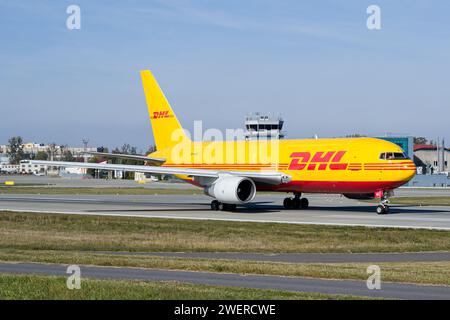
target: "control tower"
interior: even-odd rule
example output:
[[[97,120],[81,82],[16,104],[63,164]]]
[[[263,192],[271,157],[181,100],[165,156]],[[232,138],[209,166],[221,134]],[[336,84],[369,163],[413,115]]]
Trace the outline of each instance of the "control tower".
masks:
[[[262,139],[281,139],[285,137],[285,134],[282,130],[284,122],[280,115],[274,115],[269,113],[265,114],[258,112],[246,115],[245,124],[246,129],[245,134],[245,140]]]

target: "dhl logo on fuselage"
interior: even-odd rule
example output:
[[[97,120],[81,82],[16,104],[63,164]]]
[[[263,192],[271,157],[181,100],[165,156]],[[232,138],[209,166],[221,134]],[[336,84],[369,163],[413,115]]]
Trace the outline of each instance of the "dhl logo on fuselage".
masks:
[[[313,153],[307,152],[293,152],[290,157],[293,158],[289,165],[288,170],[326,170],[327,168],[331,170],[346,170],[348,166],[348,163],[341,163],[341,161],[346,152],[347,151],[329,151],[325,152],[322,151]]]
[[[166,118],[170,118],[174,116],[170,114],[169,115],[169,111],[157,111],[152,113],[151,119],[157,119]]]

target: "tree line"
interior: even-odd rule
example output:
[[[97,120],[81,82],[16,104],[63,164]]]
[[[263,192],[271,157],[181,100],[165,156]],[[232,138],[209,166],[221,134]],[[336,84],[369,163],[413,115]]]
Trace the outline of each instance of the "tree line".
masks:
[[[7,150],[6,154],[9,158],[10,164],[19,164],[23,160],[48,160],[54,158],[57,148],[55,143],[51,143],[48,147],[46,151],[39,151],[35,154],[28,154],[24,152],[24,147],[23,138],[20,136],[15,136],[8,139]],[[60,159],[63,161],[67,161],[71,162],[76,160],[71,152],[67,146],[58,146],[61,150],[61,155]]]
[[[80,161],[84,158],[76,158],[69,149],[67,145],[58,145],[54,143],[49,144],[46,151],[39,151],[35,154],[28,154],[24,152],[24,147],[23,138],[20,136],[15,136],[8,139],[7,150],[7,155],[11,164],[19,164],[21,160],[55,160],[56,153],[58,148],[62,151],[59,160],[69,162]],[[136,155],[138,154],[138,148],[127,143],[124,143],[121,147],[117,147],[112,150],[112,153]],[[150,146],[145,154],[147,154],[156,151],[155,146]],[[100,147],[97,151],[108,153],[108,148],[104,147]],[[93,162],[98,162],[102,160],[100,157],[94,157],[90,159]],[[131,161],[129,160],[122,160],[124,161]]]

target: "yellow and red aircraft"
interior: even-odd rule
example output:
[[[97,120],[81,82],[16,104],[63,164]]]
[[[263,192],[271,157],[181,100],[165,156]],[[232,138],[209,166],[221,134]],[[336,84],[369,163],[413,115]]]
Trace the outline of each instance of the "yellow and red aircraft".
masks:
[[[290,140],[286,139],[275,140],[192,141],[184,131],[158,84],[150,71],[142,71],[141,76],[157,151],[146,156],[136,156],[98,153],[100,155],[145,161],[145,165],[131,165],[36,161],[31,163],[62,167],[80,167],[105,170],[116,170],[173,175],[187,182],[204,189],[205,194],[215,198],[211,203],[212,210],[234,210],[238,204],[243,204],[253,201],[257,191],[273,191],[293,193],[293,197],[284,198],[284,208],[306,209],[309,205],[308,199],[301,197],[302,193],[317,193],[340,194],[352,199],[367,199],[380,198],[380,204],[376,210],[378,214],[389,213],[388,198],[392,190],[406,183],[415,175],[416,167],[399,146],[384,140],[372,138],[350,138]]]

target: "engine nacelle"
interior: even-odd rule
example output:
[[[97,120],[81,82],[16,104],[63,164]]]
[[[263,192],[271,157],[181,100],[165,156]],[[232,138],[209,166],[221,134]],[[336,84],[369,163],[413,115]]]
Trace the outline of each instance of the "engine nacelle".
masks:
[[[215,198],[219,201],[223,203],[230,204],[241,204],[249,202],[253,200],[256,194],[256,186],[252,180],[244,177],[232,176],[222,177],[218,179],[210,186],[205,188],[205,193],[210,196]]]
[[[367,194],[343,194],[346,198],[356,200],[371,200],[375,198],[375,193],[369,193]]]

